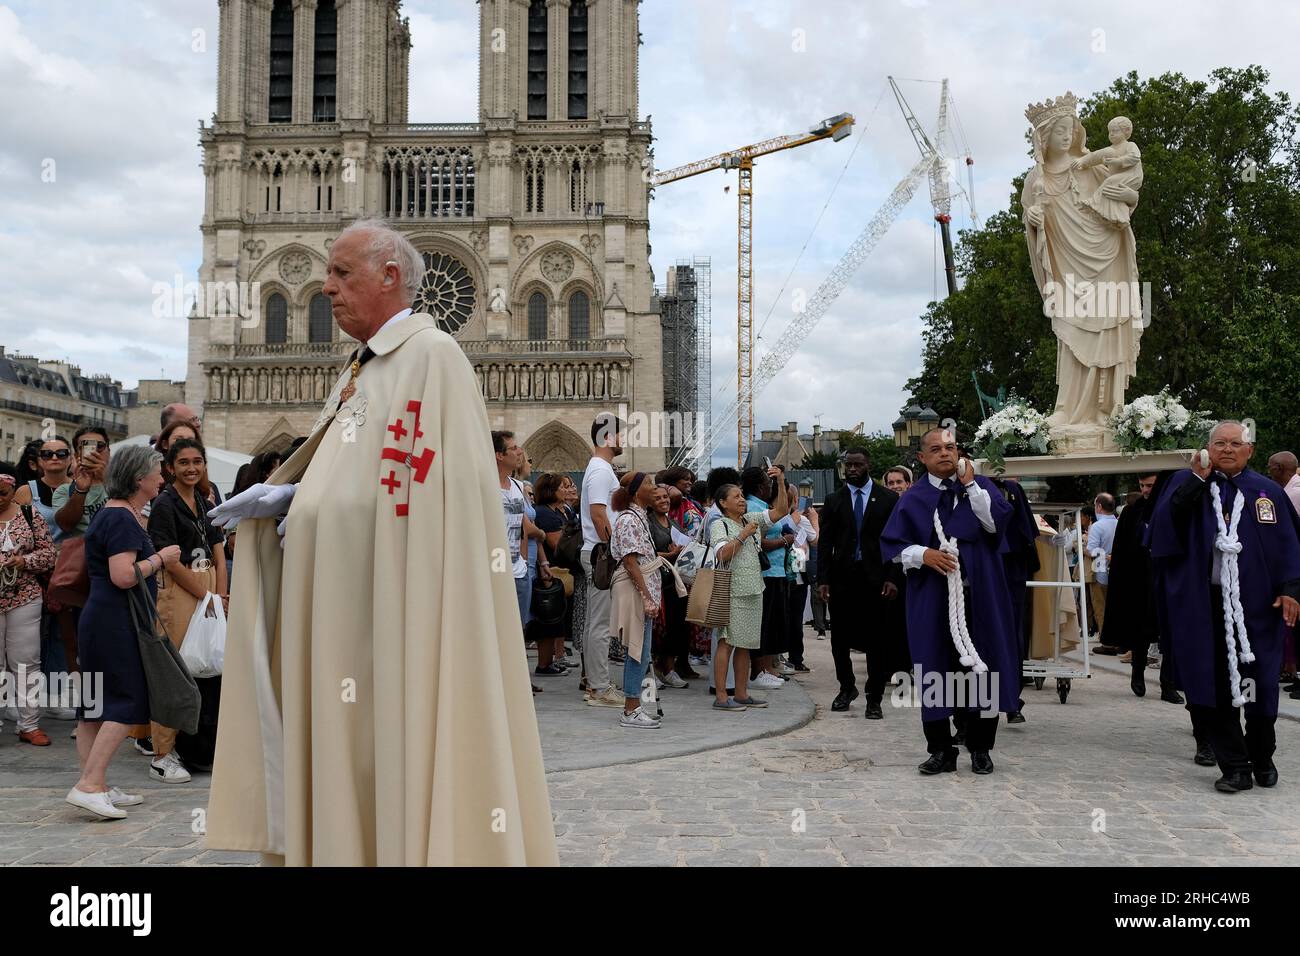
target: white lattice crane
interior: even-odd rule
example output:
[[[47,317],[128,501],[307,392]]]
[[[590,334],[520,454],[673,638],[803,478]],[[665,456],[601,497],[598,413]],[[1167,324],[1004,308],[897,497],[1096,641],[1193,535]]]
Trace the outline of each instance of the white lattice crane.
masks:
[[[715,417],[708,432],[698,437],[695,446],[678,452],[672,463],[676,465],[690,458],[706,462],[719,441],[724,424],[746,407],[752,408],[753,397],[772,381],[834,303],[852,276],[868,257],[914,195],[921,182],[942,159],[932,150],[925,154],[898,184],[808,302],[806,307],[782,333],[774,346],[768,350],[756,371],[730,408]]]
[[[826,139],[838,141],[848,137],[854,123],[853,115],[843,113],[826,119],[806,132],[775,137],[747,146],[652,175],[649,182],[655,187],[718,169],[738,171],[737,345],[738,352],[737,455],[739,466],[753,438],[752,376],[753,335],[752,316],[753,284],[752,240],[753,163],[755,158]]]
[[[956,293],[955,264],[950,228],[951,217],[952,187],[956,182],[955,163],[943,152],[949,137],[949,122],[950,100],[948,79],[941,80],[940,102],[935,135],[932,141],[916,118],[893,77],[889,76],[888,80],[916,144],[923,157],[933,154],[937,159],[928,172],[931,201],[935,211],[934,218],[940,228],[944,253],[946,281],[949,295]],[[973,159],[968,148],[964,151],[970,189],[965,192],[970,208],[972,221],[978,225],[973,200]]]

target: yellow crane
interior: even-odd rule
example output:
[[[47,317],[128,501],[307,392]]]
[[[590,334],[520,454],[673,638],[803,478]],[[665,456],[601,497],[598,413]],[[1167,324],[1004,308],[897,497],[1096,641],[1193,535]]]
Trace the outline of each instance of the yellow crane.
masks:
[[[753,167],[755,158],[822,140],[840,141],[850,135],[855,120],[851,114],[843,113],[824,120],[806,132],[780,136],[651,175],[649,182],[655,187],[717,169],[738,171],[737,347],[738,351],[737,391],[739,406],[737,425],[737,467],[743,465],[744,456],[753,439],[752,362],[753,340],[752,311],[753,281],[752,242]]]

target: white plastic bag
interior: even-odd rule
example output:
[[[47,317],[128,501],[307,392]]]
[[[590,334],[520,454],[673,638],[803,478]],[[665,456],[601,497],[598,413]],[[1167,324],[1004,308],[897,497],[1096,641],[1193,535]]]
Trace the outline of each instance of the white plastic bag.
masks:
[[[226,634],[226,618],[222,600],[216,595],[209,591],[204,599],[200,600],[190,621],[179,654],[194,678],[206,678],[222,675]]]
[[[714,566],[714,556],[711,548],[697,542],[693,542],[680,552],[674,564],[682,580],[688,587],[693,584],[697,571],[701,568]]]

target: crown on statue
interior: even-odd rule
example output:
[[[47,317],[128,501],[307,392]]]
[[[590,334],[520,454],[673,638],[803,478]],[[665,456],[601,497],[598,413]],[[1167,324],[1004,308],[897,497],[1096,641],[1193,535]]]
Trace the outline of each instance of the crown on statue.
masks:
[[[1031,103],[1026,109],[1024,114],[1033,127],[1037,128],[1061,116],[1077,116],[1077,97],[1071,92],[1067,91],[1064,95],[1055,99],[1050,98],[1041,103]]]

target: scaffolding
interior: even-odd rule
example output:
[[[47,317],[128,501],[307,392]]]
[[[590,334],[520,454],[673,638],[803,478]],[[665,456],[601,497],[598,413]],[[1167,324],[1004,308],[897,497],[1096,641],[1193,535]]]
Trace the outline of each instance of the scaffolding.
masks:
[[[671,461],[681,452],[694,446],[703,433],[707,433],[711,356],[711,261],[707,256],[681,260],[669,268],[665,285],[657,290],[662,332],[666,458]],[[687,466],[697,470],[697,461],[686,461]]]

